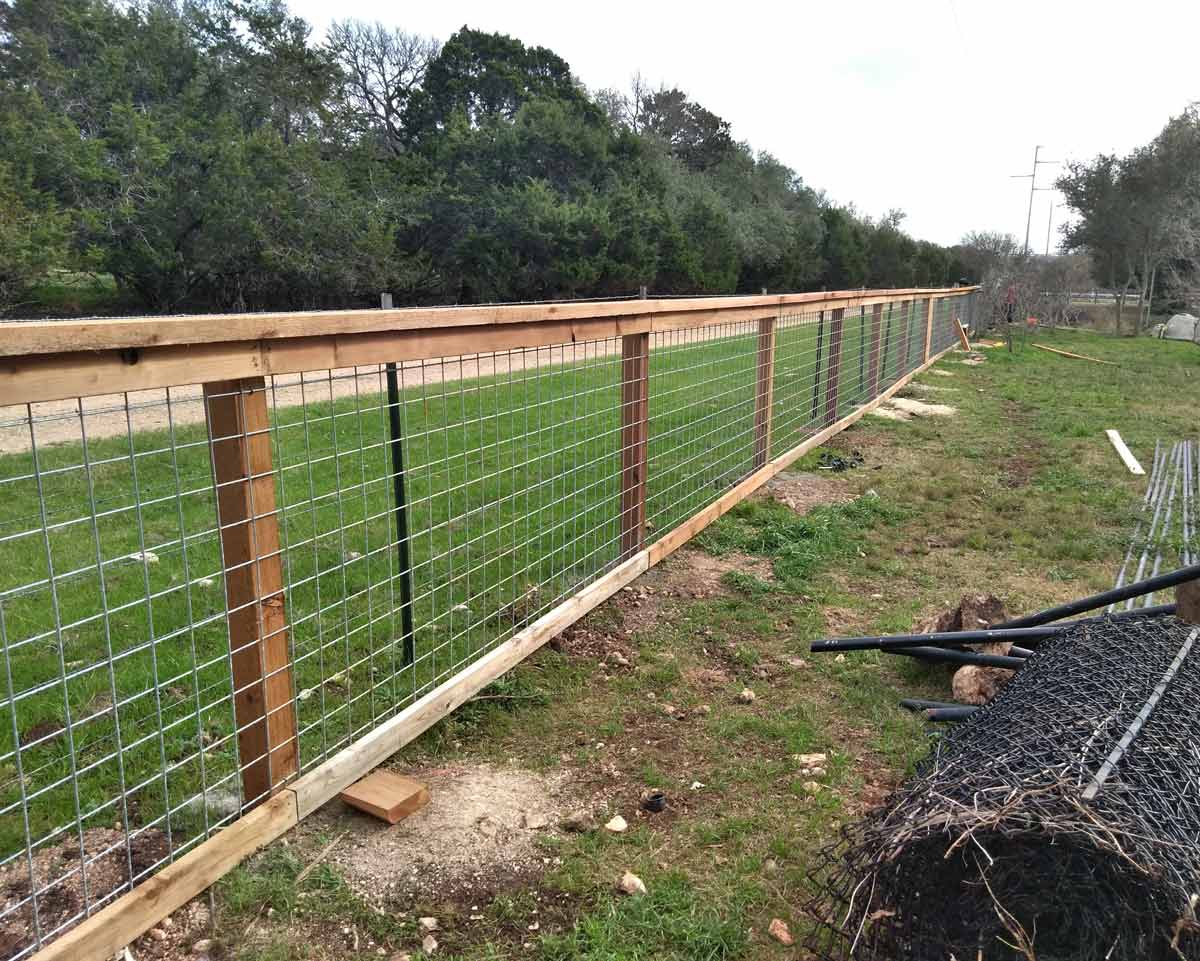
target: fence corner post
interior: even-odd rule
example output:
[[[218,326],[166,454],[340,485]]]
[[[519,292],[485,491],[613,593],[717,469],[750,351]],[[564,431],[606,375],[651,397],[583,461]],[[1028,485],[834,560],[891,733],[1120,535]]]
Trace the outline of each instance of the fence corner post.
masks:
[[[293,683],[265,378],[254,377],[205,383],[203,389],[215,486],[216,504],[226,596],[238,753],[246,807],[259,803],[298,771],[298,732],[293,696]]]

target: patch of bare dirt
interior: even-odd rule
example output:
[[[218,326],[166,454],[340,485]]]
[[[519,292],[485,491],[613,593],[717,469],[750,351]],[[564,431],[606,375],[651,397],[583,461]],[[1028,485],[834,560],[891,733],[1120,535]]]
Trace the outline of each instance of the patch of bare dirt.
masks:
[[[851,484],[846,478],[830,473],[789,472],[785,471],[770,479],[754,496],[769,497],[783,504],[798,514],[804,514],[816,506],[839,504],[849,502],[854,496]]]
[[[905,421],[915,417],[939,417],[952,416],[957,412],[956,408],[948,405],[924,402],[916,399],[896,396],[891,398],[872,411],[873,415],[888,419]]]
[[[99,905],[125,889],[130,881],[130,865],[134,878],[140,879],[170,853],[168,841],[162,833],[151,828],[128,841],[123,830],[93,827],[83,832],[82,845],[78,835],[67,836],[60,844],[40,848],[32,856],[32,875],[27,859],[14,860],[0,867],[0,896],[4,900],[0,912],[0,961],[19,955],[34,944],[34,930],[53,931],[89,905]],[[37,914],[36,929],[33,915],[35,895]]]
[[[303,835],[350,833],[328,856],[352,888],[372,903],[406,904],[425,899],[479,900],[538,875],[551,860],[538,847],[538,835],[558,830],[559,821],[579,802],[564,773],[549,774],[485,764],[455,765],[404,772],[428,786],[432,801],[424,808],[393,826],[353,811],[336,800],[302,825]]]

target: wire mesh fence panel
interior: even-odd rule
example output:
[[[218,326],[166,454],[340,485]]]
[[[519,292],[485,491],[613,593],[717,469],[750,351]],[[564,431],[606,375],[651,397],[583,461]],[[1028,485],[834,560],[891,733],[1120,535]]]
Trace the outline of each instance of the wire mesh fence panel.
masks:
[[[884,390],[924,361],[924,316],[911,300],[861,308],[765,310],[762,317],[530,347],[34,403],[0,409],[0,683],[0,957],[21,957],[107,903],[436,688],[726,493],[751,473]]]

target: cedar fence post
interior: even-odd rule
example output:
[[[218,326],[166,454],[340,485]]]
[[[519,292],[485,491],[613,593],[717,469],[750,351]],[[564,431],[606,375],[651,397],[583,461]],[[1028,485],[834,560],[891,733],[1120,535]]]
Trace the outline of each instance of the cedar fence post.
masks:
[[[882,319],[883,303],[873,305],[871,319],[871,346],[869,354],[869,366],[870,398],[878,397],[880,386]]]
[[[245,803],[250,806],[261,802],[298,770],[298,739],[282,571],[282,565],[265,382],[262,376],[205,383],[204,394],[213,466],[226,595],[237,740]]]
[[[935,309],[935,298],[931,296],[927,301],[926,322],[924,352],[924,362],[928,362],[930,358],[931,353],[933,322]]]
[[[758,320],[758,342],[756,362],[756,389],[755,398],[753,470],[758,470],[768,462],[770,450],[772,415],[776,317],[769,317]]]
[[[899,366],[897,377],[907,374],[911,341],[911,326],[912,316],[915,311],[917,301],[902,301],[899,305],[903,320],[903,334],[900,339]]]
[[[837,419],[841,366],[841,351],[844,322],[844,308],[835,308],[831,313],[830,335],[827,365],[828,369],[824,418],[824,426],[832,425]]]
[[[648,442],[648,420],[649,332],[622,336],[621,399],[621,487],[620,556],[623,561],[638,553],[644,547]]]

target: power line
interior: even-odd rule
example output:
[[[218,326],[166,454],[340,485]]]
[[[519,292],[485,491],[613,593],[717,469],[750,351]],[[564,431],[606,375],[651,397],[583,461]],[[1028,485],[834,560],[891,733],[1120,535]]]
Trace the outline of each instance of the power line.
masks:
[[[1029,178],[1031,182],[1024,247],[1027,256],[1030,252],[1030,235],[1034,194],[1039,190],[1051,190],[1055,188],[1037,188],[1036,183],[1037,170],[1039,165],[1052,165],[1060,163],[1059,161],[1048,161],[1039,159],[1041,145],[1035,145],[1035,151],[1032,172],[1028,174],[1011,175],[1014,179]]]

